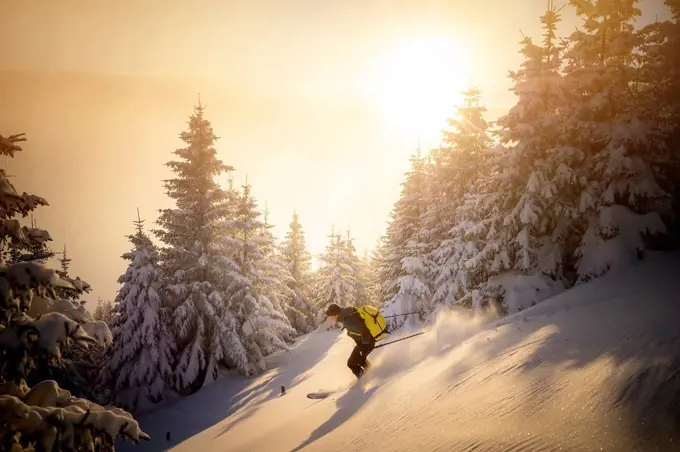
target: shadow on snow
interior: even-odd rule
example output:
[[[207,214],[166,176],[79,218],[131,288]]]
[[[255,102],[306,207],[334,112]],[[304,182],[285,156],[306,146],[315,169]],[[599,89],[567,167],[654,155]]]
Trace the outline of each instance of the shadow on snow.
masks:
[[[367,391],[360,385],[356,385],[349,390],[341,397],[336,401],[337,410],[331,417],[312,432],[304,441],[290,452],[297,452],[321,438],[327,435],[350,419],[353,415],[357,413],[360,407],[366,403],[380,386],[376,386]]]
[[[284,386],[287,390],[309,378],[309,370],[322,360],[332,346],[340,336],[320,331],[307,335],[296,344],[295,353],[282,352],[290,359],[283,361],[280,367],[269,371],[257,379],[258,383],[247,387],[235,396],[236,400],[232,410],[233,415],[227,424],[215,437],[221,436],[243,421],[249,418],[256,413],[261,404],[275,397],[281,396],[280,387]]]
[[[300,338],[289,352],[284,351],[266,360],[280,362],[279,366],[255,377],[226,376],[202,388],[194,394],[180,399],[163,409],[143,415],[139,419],[140,427],[151,436],[151,440],[137,445],[126,443],[117,444],[117,450],[135,452],[146,450],[165,450],[178,445],[193,436],[227,419],[233,419],[218,436],[254,414],[262,403],[280,394],[280,386],[288,388],[308,378],[307,371],[316,365],[322,359],[339,336],[331,334],[320,334],[313,332]],[[166,440],[166,432],[170,432],[170,440]],[[286,358],[295,358],[287,363]]]
[[[559,370],[582,368],[601,360],[615,364],[617,370],[603,381],[603,391],[607,391],[612,401],[610,408],[618,410],[638,441],[649,447],[680,443],[680,277],[680,252],[664,255],[619,272],[612,272],[589,283],[577,286],[545,302],[491,324],[470,339],[476,342],[471,356],[452,364],[446,374],[452,389],[478,374],[484,373],[488,364],[497,363],[527,347],[533,350],[517,364],[501,370],[496,375],[508,372],[525,373],[541,367],[545,372],[533,384],[545,388],[522,402],[528,406],[547,402],[551,397],[544,397],[554,385],[554,378]],[[455,348],[457,344],[440,349],[440,354]]]

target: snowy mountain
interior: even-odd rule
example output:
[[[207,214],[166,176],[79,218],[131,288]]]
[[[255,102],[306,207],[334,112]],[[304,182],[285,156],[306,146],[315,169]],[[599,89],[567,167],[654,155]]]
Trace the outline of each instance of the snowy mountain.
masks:
[[[120,450],[227,451],[318,451],[541,450],[601,450],[618,451],[677,450],[680,445],[680,337],[677,269],[680,264],[680,253],[655,256],[645,262],[577,286],[521,312],[487,324],[449,311],[441,311],[433,328],[421,336],[376,350],[370,357],[374,365],[358,385],[345,365],[353,343],[346,336],[324,326],[299,340],[292,350],[268,357],[271,370],[256,378],[223,378],[200,391],[141,419],[140,426],[152,436],[152,441],[133,448],[124,444]],[[320,389],[338,389],[332,397],[318,401],[306,399],[305,394]],[[402,328],[398,335],[410,334]]]

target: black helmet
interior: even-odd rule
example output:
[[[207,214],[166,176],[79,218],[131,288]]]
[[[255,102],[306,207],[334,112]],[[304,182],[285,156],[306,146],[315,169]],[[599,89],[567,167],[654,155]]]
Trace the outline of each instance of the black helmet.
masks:
[[[329,316],[333,316],[338,314],[341,312],[341,308],[337,304],[333,303],[327,307],[326,311],[326,315]]]

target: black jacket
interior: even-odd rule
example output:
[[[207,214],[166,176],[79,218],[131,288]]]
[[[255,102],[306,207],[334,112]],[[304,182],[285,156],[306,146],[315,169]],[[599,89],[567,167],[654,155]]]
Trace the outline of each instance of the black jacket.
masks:
[[[351,336],[355,337],[357,340],[359,335],[362,340],[373,340],[372,336],[363,319],[357,314],[351,306],[347,308],[343,308],[338,316],[338,321],[343,323],[343,326],[347,329]]]

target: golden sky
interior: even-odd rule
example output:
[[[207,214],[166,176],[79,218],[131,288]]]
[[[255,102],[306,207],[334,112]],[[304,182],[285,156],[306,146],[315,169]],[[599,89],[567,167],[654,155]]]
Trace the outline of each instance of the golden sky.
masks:
[[[82,277],[95,287],[91,299],[116,297],[117,279],[127,265],[119,257],[130,247],[124,236],[132,232],[137,206],[151,226],[158,209],[171,206],[163,191],[161,180],[170,176],[164,164],[181,144],[178,138],[200,93],[219,140],[217,147],[223,162],[235,166],[235,182],[240,185],[247,177],[262,208],[266,201],[279,238],[285,234],[294,208],[299,212],[312,253],[322,253],[332,224],[343,230],[350,226],[359,250],[372,247],[384,230],[410,155],[420,143],[423,150],[438,144],[437,123],[451,96],[470,79],[480,86],[492,120],[514,103],[506,71],[518,67],[520,31],[536,37],[540,31],[538,19],[548,0],[323,0],[112,0],[0,0],[0,134],[27,133],[26,151],[2,166],[8,166],[18,190],[46,196],[52,207],[40,209],[35,218],[55,238],[54,249],[67,244],[73,258],[72,273]],[[645,23],[666,14],[661,0],[641,0]],[[562,29],[573,29],[575,21],[567,12]]]

